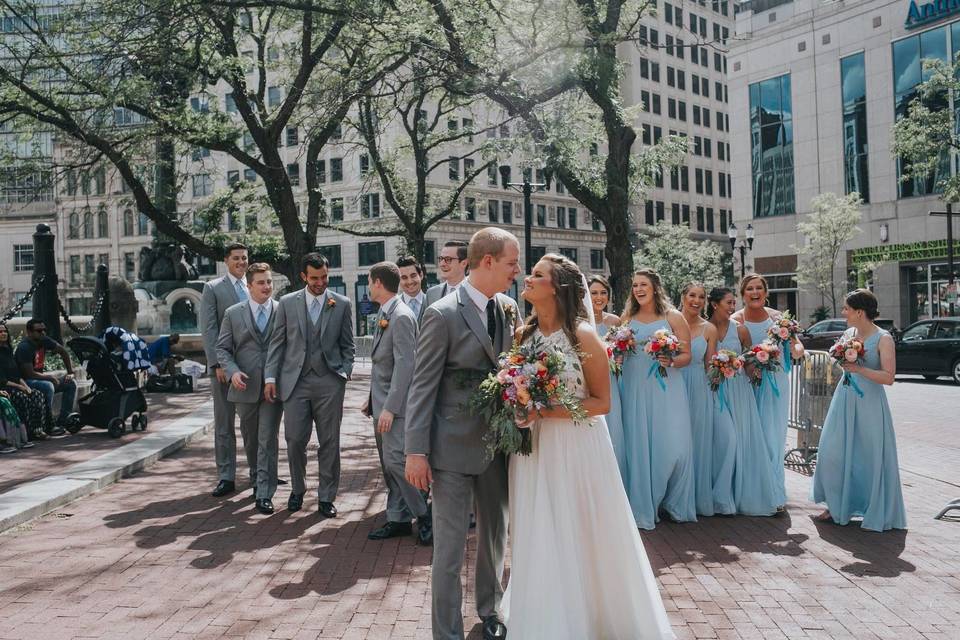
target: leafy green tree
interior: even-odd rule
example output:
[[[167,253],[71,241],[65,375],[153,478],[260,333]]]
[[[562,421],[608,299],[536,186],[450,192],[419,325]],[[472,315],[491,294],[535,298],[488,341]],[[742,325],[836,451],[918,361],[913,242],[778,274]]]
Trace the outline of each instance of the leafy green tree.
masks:
[[[636,268],[649,267],[657,271],[671,300],[678,304],[682,289],[689,282],[701,282],[708,290],[714,286],[720,286],[724,281],[725,255],[720,245],[714,242],[706,240],[700,241],[693,239],[687,226],[660,222],[644,232],[641,237],[641,248],[633,255],[633,261]]]
[[[797,230],[804,239],[804,244],[795,248],[798,254],[797,280],[800,285],[811,287],[821,295],[821,306],[827,306],[836,318],[838,311],[838,285],[846,282],[844,265],[839,264],[840,256],[846,244],[860,232],[858,225],[861,218],[862,201],[859,194],[855,192],[843,197],[832,193],[825,193],[815,197],[811,202],[812,212],[797,223]],[[838,283],[838,269],[845,277]]]

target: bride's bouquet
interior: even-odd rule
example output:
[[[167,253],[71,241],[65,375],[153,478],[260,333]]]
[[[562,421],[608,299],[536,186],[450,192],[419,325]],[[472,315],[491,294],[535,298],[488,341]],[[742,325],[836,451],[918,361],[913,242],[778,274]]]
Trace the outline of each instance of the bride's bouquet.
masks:
[[[529,455],[532,451],[530,429],[517,427],[551,404],[563,406],[569,412],[573,421],[578,423],[587,420],[587,415],[579,400],[562,383],[560,375],[567,364],[563,354],[558,348],[545,346],[540,339],[536,338],[526,343],[514,346],[509,352],[500,355],[498,370],[485,378],[471,397],[468,404],[470,411],[483,419],[490,426],[484,437],[488,453],[491,457],[497,453]]]
[[[681,343],[678,337],[666,329],[659,329],[652,334],[643,344],[644,350],[654,361],[648,372],[648,377],[655,374],[661,389],[666,390],[666,385],[663,380],[667,374],[666,368],[656,359],[660,356],[666,356],[672,359],[679,355],[681,350]]]
[[[720,410],[723,411],[729,404],[726,399],[724,391],[724,383],[733,377],[743,369],[743,361],[739,355],[735,352],[721,349],[711,357],[707,374],[708,379],[711,389],[718,393],[720,404]]]
[[[783,357],[783,364],[785,372],[790,373],[792,364],[791,361],[791,342],[801,331],[800,325],[792,316],[789,311],[785,311],[780,317],[773,321],[767,332],[768,338],[781,346]]]
[[[635,353],[637,344],[635,334],[628,324],[624,324],[619,326],[610,328],[604,337],[606,343],[611,373],[618,377],[622,374],[622,367],[625,355],[629,353]]]
[[[775,395],[779,396],[779,390],[772,374],[783,369],[780,361],[781,349],[777,342],[767,339],[742,353],[741,357],[745,365],[751,366],[753,372],[750,380],[754,386],[762,387],[765,380],[769,380]]]

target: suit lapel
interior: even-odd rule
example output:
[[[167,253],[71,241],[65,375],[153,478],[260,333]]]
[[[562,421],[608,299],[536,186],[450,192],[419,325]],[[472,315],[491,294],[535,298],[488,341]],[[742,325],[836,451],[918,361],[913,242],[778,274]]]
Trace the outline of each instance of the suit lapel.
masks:
[[[305,344],[308,342],[309,335],[308,330],[308,321],[306,309],[305,294],[304,290],[302,288],[295,298],[296,311],[295,311],[302,336]]]
[[[249,304],[246,304],[240,315],[246,328],[255,338],[258,342],[263,340],[256,326],[256,321],[252,314],[252,310]]]
[[[232,301],[231,305],[240,302],[240,300],[235,287],[232,281],[229,276],[224,276],[222,283],[224,287],[227,291],[228,296]]]
[[[320,326],[320,336],[322,340],[330,316],[335,307],[330,307],[327,302],[334,299],[329,291],[325,291],[321,303]]]
[[[383,330],[381,330],[378,322],[376,326],[374,343],[371,352],[371,356],[375,353],[378,347],[383,336]],[[381,307],[382,318],[389,320],[389,316],[385,309]],[[395,308],[397,303],[394,303],[394,307],[391,307],[391,313]],[[398,300],[399,303],[403,303],[398,298],[394,298],[394,300]]]
[[[492,363],[497,364],[497,355],[491,342],[485,326],[482,323],[476,307],[464,288],[462,286],[456,293],[459,300],[459,310],[461,315],[470,329],[481,343]]]

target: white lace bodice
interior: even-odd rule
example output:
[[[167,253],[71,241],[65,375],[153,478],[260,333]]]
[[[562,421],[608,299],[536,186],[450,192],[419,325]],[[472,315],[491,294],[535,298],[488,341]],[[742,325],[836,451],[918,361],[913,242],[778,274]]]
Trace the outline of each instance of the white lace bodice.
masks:
[[[566,388],[576,397],[582,399],[587,397],[580,357],[567,337],[563,330],[558,330],[546,337],[539,328],[534,331],[533,336],[540,339],[545,346],[557,348],[563,353],[566,365],[560,374],[561,380]]]

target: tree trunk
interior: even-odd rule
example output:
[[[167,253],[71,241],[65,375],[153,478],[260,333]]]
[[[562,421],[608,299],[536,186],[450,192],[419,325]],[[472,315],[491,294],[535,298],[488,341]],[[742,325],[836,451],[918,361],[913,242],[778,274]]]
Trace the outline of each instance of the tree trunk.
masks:
[[[605,255],[610,269],[610,282],[613,290],[612,297],[613,308],[615,313],[621,313],[625,303],[631,293],[632,277],[634,269],[632,248],[630,242],[630,228],[626,217],[613,214],[610,218],[617,218],[612,226],[607,227],[605,251]]]

